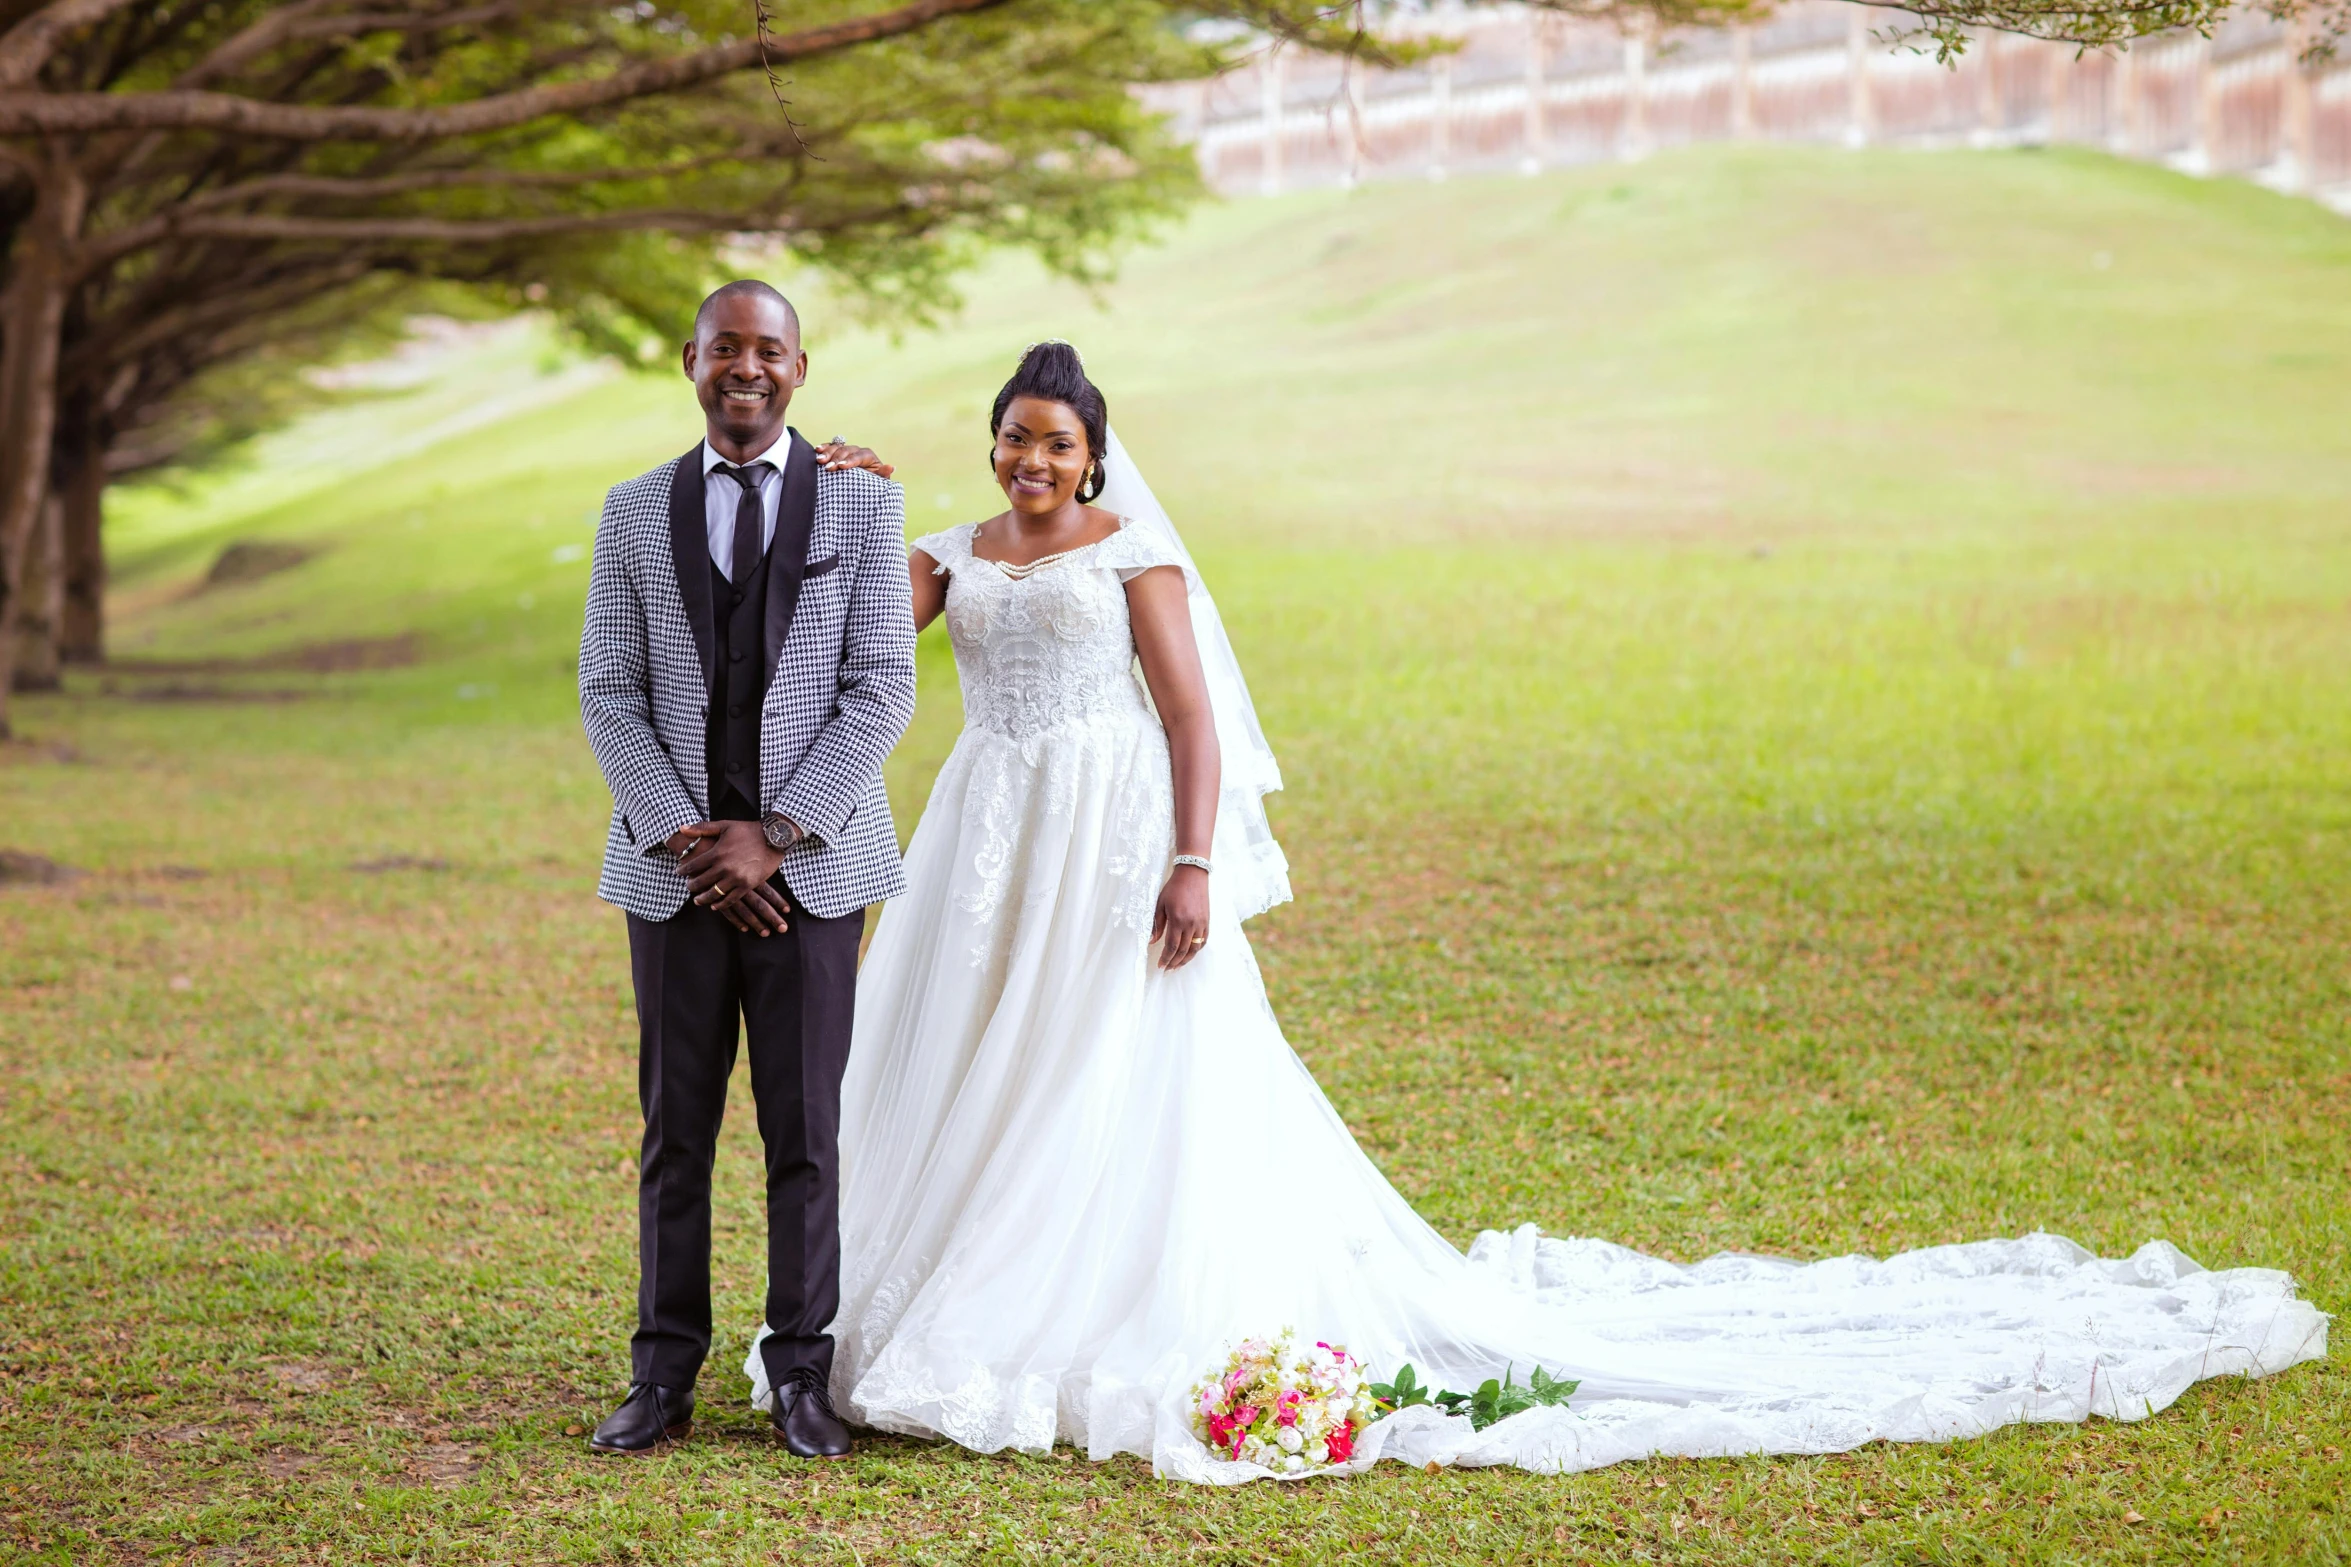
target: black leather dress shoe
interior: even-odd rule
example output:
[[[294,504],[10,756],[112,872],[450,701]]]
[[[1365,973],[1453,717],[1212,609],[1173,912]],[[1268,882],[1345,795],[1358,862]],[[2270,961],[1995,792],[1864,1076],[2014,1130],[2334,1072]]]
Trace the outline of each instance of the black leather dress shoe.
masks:
[[[775,1437],[795,1456],[815,1459],[834,1459],[849,1456],[852,1444],[848,1428],[835,1413],[825,1384],[812,1374],[790,1378],[777,1387],[771,1418]]]
[[[669,1442],[681,1440],[690,1433],[694,1401],[692,1391],[667,1388],[651,1383],[635,1383],[624,1403],[599,1425],[590,1438],[591,1449],[601,1452],[639,1453],[652,1451]]]

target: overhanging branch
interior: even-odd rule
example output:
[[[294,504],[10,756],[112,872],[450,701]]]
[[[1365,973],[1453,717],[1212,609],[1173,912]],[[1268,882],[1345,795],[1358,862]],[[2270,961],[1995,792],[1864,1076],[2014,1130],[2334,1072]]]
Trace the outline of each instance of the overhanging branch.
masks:
[[[138,0],[55,0],[0,35],[0,88],[18,89],[31,84],[63,38],[129,7]]]
[[[736,150],[657,165],[596,170],[535,170],[496,168],[453,168],[374,178],[356,178],[302,174],[271,175],[248,180],[190,197],[182,210],[205,211],[248,202],[285,197],[333,200],[366,200],[389,196],[458,188],[557,189],[668,178],[752,155],[746,150]]]
[[[518,8],[509,0],[497,3],[430,12],[409,11],[318,15],[320,4],[296,4],[268,14],[228,40],[171,85],[179,89],[193,89],[230,74],[282,44],[293,41],[347,38],[370,32],[433,32],[485,24],[514,16]]]
[[[280,241],[394,242],[481,245],[575,233],[662,230],[682,232],[778,232],[790,226],[787,219],[771,215],[721,214],[689,210],[640,209],[511,219],[367,218],[337,219],[274,214],[190,216],[171,225],[179,236]]]
[[[303,141],[363,140],[418,141],[503,130],[551,115],[572,114],[685,88],[771,62],[801,60],[919,30],[948,18],[1000,7],[1010,0],[914,0],[898,8],[769,39],[748,38],[630,66],[591,80],[544,85],[444,107],[416,109],[289,105],[215,92],[178,90],[144,93],[40,93],[0,90],[0,135],[52,135],[134,130],[194,130]],[[103,0],[60,0],[60,4],[98,4]]]

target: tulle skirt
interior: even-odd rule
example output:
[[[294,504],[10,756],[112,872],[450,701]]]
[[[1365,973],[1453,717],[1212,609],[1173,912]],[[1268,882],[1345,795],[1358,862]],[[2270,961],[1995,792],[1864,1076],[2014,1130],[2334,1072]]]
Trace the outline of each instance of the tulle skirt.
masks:
[[[843,1285],[833,1397],[853,1422],[989,1451],[1073,1443],[1095,1458],[1138,1453],[1164,1476],[1220,1484],[1280,1475],[1215,1455],[1191,1434],[1190,1390],[1235,1341],[1287,1329],[1345,1347],[1381,1376],[1410,1361],[1425,1382],[1468,1389],[1512,1366],[1582,1381],[1568,1406],[1535,1408],[1475,1432],[1469,1420],[1418,1407],[1373,1424],[1342,1473],[1387,1459],[1572,1471],[1642,1456],[1834,1452],[1874,1440],[1943,1441],[2017,1422],[2145,1418],[2203,1376],[2268,1373],[2324,1354],[2326,1320],[2274,1270],[2206,1271],[2161,1241],[2107,1261],[2051,1234],[1809,1264],[1733,1254],[1682,1267],[1597,1240],[1487,1231],[1465,1256],[1422,1220],[1369,1161],[1282,1036],[1240,924],[1220,912],[1199,958],[1172,974],[1153,967],[1146,941],[1172,820],[1164,735],[1147,718],[1039,740],[967,731],[939,778],[908,855],[909,891],[885,909],[863,971],[842,1119]],[[756,1346],[746,1365],[762,1403],[767,1392]]]

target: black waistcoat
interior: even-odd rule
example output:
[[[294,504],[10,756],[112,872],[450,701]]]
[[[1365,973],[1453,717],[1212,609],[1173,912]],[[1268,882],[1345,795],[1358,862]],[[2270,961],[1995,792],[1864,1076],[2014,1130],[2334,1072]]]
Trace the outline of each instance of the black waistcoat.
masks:
[[[765,554],[747,584],[738,587],[713,562],[711,569],[716,674],[711,683],[706,733],[706,749],[712,817],[716,820],[755,820],[759,819],[761,710],[768,666],[765,623],[769,593],[769,566]]]
[[[735,586],[712,559],[708,544],[705,476],[700,443],[674,465],[669,514],[672,556],[681,600],[704,668],[710,701],[705,716],[706,779],[712,819],[757,819],[760,804],[759,723],[764,695],[792,626],[814,527],[819,466],[812,447],[794,431],[782,460],[782,488],[772,541],[741,602],[735,599]]]

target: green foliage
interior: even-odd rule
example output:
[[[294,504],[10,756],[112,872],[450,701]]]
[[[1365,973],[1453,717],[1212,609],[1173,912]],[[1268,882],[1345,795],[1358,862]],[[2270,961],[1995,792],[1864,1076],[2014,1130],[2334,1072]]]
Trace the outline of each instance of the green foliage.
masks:
[[[1415,1368],[1408,1361],[1400,1366],[1392,1381],[1387,1383],[1374,1382],[1367,1385],[1379,1407],[1388,1412],[1430,1403],[1430,1390],[1418,1382]]]
[[[379,340],[381,323],[461,286],[499,309],[545,308],[592,351],[633,363],[666,362],[698,297],[722,277],[750,268],[825,279],[834,297],[904,330],[957,307],[954,279],[990,247],[1023,247],[1065,276],[1098,282],[1117,253],[1199,194],[1195,167],[1129,86],[1217,69],[1235,45],[1189,42],[1156,0],[1025,0],[900,37],[802,60],[777,87],[750,71],[578,116],[461,137],[231,143],[205,132],[157,136],[121,169],[97,161],[90,241],[147,235],[89,276],[71,319],[63,394],[132,451],[119,467],[203,460],[298,397],[223,397]],[[216,74],[213,89],[280,101],[426,110],[701,46],[748,27],[749,9],[733,0],[693,0],[658,11],[564,2],[492,25],[362,33],[323,55],[300,34]],[[110,61],[110,92],[134,93],[182,79],[284,0],[243,0],[161,18],[133,8],[52,66],[57,86]],[[179,233],[168,219],[188,207],[215,218],[297,218],[341,227],[317,237]],[[795,9],[795,28],[824,19]]]
[[[1488,1378],[1473,1392],[1439,1391],[1431,1398],[1413,1384],[1414,1373],[1409,1364],[1399,1370],[1396,1386],[1400,1389],[1408,1387],[1423,1396],[1389,1404],[1375,1384],[1373,1391],[1387,1409],[1402,1408],[1416,1402],[1432,1402],[1451,1416],[1468,1416],[1475,1430],[1482,1431],[1495,1423],[1535,1407],[1567,1405],[1579,1382],[1552,1378],[1539,1366],[1535,1368],[1528,1384],[1516,1384],[1510,1367],[1500,1379]]]

